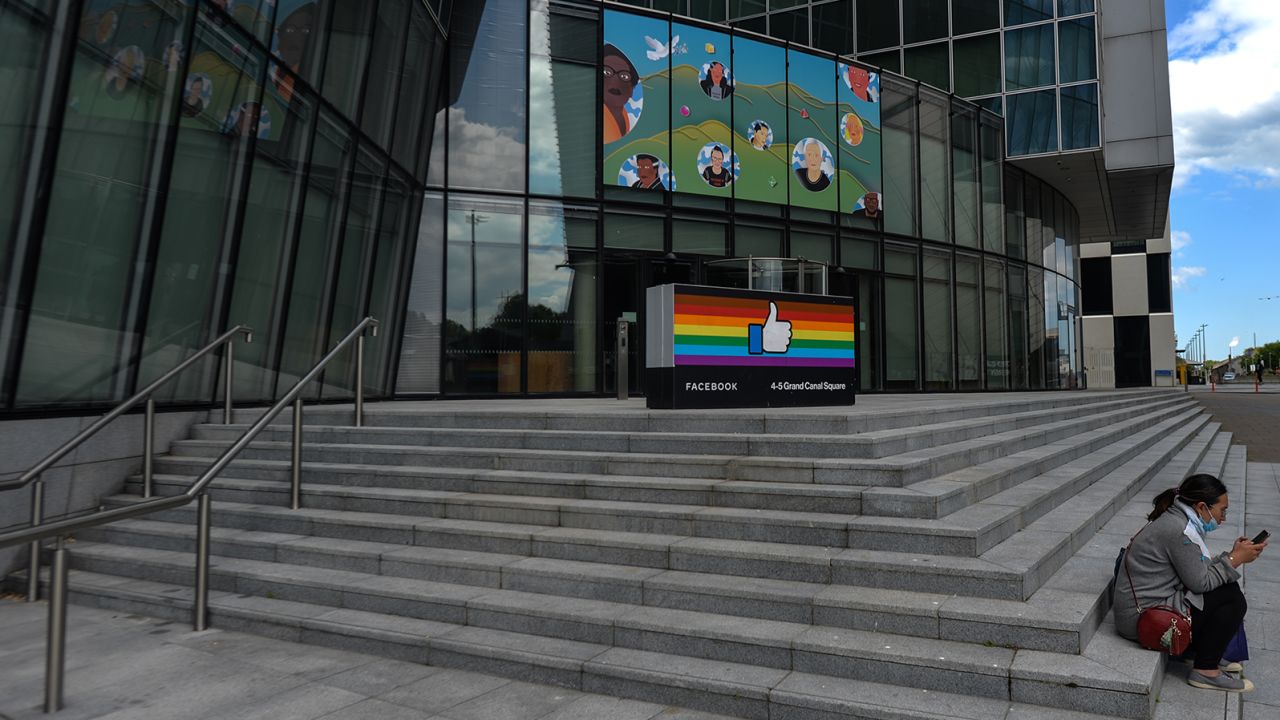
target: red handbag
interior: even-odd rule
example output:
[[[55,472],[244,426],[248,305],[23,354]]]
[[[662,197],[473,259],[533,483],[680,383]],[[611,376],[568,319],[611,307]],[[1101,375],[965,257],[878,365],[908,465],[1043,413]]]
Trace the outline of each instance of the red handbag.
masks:
[[[1154,606],[1143,609],[1138,601],[1128,565],[1128,550],[1124,560],[1126,575],[1129,579],[1135,605],[1139,611],[1137,627],[1138,641],[1141,646],[1147,649],[1165,652],[1172,656],[1181,656],[1191,644],[1192,634],[1191,618],[1172,607],[1165,605]],[[1130,550],[1133,542],[1131,539]]]

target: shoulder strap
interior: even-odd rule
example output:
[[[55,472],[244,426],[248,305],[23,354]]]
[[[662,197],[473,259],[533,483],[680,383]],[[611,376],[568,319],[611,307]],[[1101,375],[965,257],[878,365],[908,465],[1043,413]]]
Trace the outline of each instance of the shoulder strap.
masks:
[[[1150,525],[1154,521],[1150,521],[1131,538],[1131,542],[1126,550],[1124,561],[1126,575],[1130,583],[1131,592],[1133,595],[1135,605],[1140,615],[1143,611],[1137,597],[1136,592],[1129,569],[1129,559],[1131,554],[1132,546],[1138,535]]]

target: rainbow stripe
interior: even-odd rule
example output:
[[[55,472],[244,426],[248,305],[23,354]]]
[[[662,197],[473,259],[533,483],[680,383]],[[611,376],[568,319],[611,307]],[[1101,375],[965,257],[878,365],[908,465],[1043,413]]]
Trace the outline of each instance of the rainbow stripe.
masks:
[[[750,354],[748,350],[748,325],[763,323],[769,312],[769,300],[678,292],[675,296],[674,351],[675,366],[714,366],[855,367],[855,320],[852,306],[788,300],[776,301],[779,321],[790,321],[792,330],[791,343],[786,353]]]

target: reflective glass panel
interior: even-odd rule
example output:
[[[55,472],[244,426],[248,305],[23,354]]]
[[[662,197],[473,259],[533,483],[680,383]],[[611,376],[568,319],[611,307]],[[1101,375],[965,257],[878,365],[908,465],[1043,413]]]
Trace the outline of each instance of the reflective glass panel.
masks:
[[[1058,23],[1059,39],[1059,80],[1062,84],[1097,79],[1096,39],[1094,18],[1088,17],[1080,19]]]
[[[523,243],[524,232],[523,203],[518,200],[450,195],[447,217],[447,291],[443,379],[445,391],[457,393],[518,393],[521,388],[521,364],[524,260]]]
[[[1000,23],[1000,0],[952,0],[952,34],[957,35],[962,35],[970,33],[998,28]]]
[[[1010,388],[1016,390],[1027,389],[1029,380],[1027,347],[1029,319],[1028,315],[1026,285],[1026,268],[1011,262],[1008,268],[1008,309]]]
[[[984,35],[955,40],[953,44],[956,70],[954,92],[964,98],[1001,92],[1001,70],[1000,37],[998,32]]]
[[[985,295],[983,304],[985,316],[986,352],[986,380],[988,389],[1007,389],[1009,385],[1010,370],[1007,345],[1008,341],[1005,276],[1005,265],[999,261],[988,260],[985,264],[984,281]]]
[[[916,104],[914,87],[882,75],[882,102],[884,175],[885,195],[893,200],[884,209],[886,231],[914,236],[916,224]]]
[[[954,235],[956,243],[968,247],[977,247],[979,243],[980,210],[976,111],[966,108],[959,103],[954,103],[952,107],[951,128],[951,150],[954,209]]]
[[[587,392],[596,390],[597,272],[596,253],[581,248],[594,248],[597,222],[595,212],[569,210],[554,204],[532,204],[529,213],[528,280],[528,392]]]
[[[926,251],[923,258],[924,271],[923,290],[924,337],[924,390],[929,391],[943,391],[953,388],[954,365],[952,321],[951,257],[949,253]]]
[[[862,53],[878,49],[900,45],[899,12],[898,2],[884,2],[884,0],[857,0],[857,39],[858,51]]]
[[[956,278],[956,303],[958,388],[964,390],[982,389],[982,358],[980,265],[977,258],[967,255],[957,255],[955,268]]]
[[[375,142],[384,147],[389,146],[397,108],[400,102],[409,99],[401,95],[400,82],[402,75],[401,65],[403,61],[408,27],[409,0],[380,0],[375,17],[372,48],[369,66],[364,84],[364,96],[362,104],[361,127]]]
[[[1053,6],[1054,0],[1005,0],[1005,26],[1011,26],[1034,22],[1053,18],[1054,10]]]
[[[417,235],[412,276],[400,353],[399,374],[396,393],[438,393],[440,389],[440,372],[443,296],[443,261],[445,205],[440,193],[428,193],[424,201]]]
[[[1060,94],[1062,121],[1062,141],[1064,150],[1091,148],[1098,147],[1100,142],[1099,131],[1098,85],[1091,83],[1082,85],[1061,88]]]
[[[903,22],[903,43],[909,44],[942,38],[948,36],[948,0],[902,0]]]
[[[917,388],[917,366],[919,345],[918,334],[918,324],[917,280],[914,272],[917,252],[913,249],[902,246],[885,247],[886,269],[912,270],[910,276],[885,275],[884,282],[885,333],[886,340],[885,357],[885,390],[911,390]]]
[[[921,81],[921,82],[946,91],[950,89],[950,57],[948,44],[944,42],[930,45],[905,48],[903,52],[904,58],[904,73],[908,76]]]
[[[1011,95],[1007,96],[1007,115],[1006,119],[1008,154],[1014,156],[1050,152],[1058,149],[1057,115],[1055,97],[1056,93],[1052,90],[1047,90]]]
[[[1005,90],[1010,91],[1052,85],[1055,81],[1055,61],[1054,28],[1053,23],[1032,27],[1005,31]]]
[[[348,2],[333,2],[331,25],[329,34],[322,94],[348,117],[354,118],[360,97],[361,86],[368,63],[376,3]]]
[[[719,222],[698,222],[683,220],[675,220],[672,224],[672,238],[673,252],[680,254],[691,254],[723,256],[727,253],[728,224]]]
[[[527,6],[522,0],[504,0],[500,2],[461,3],[456,6],[452,23],[450,72],[453,103],[449,109],[448,132],[448,181],[451,187],[496,190],[523,191],[525,187],[525,166]]]
[[[1058,0],[1059,6],[1059,17],[1063,17],[1092,12],[1095,12],[1095,0]]]
[[[902,68],[900,54],[899,50],[895,49],[886,52],[863,54],[859,55],[859,60],[864,63],[879,67],[892,72],[901,72]]]
[[[939,241],[950,241],[950,185],[948,132],[949,120],[949,102],[944,95],[922,88],[919,108],[920,118],[920,167],[921,231],[923,237]]]
[[[853,31],[853,12],[852,3],[845,0],[812,7],[812,46],[842,55],[854,52]]]
[[[1002,167],[1004,145],[1002,127],[997,121],[990,121],[983,117],[979,127],[980,152],[981,160],[981,180],[982,224],[983,248],[989,252],[1007,252],[1004,236],[1005,225],[1002,184],[1003,174]]]
[[[804,45],[810,45],[809,28],[809,15],[808,8],[806,7],[780,13],[770,14],[769,19],[769,33],[772,37]]]

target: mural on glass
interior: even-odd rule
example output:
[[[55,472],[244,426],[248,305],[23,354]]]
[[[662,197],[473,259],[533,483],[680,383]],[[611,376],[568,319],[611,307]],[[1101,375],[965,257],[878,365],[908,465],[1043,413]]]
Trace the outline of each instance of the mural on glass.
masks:
[[[677,176],[670,169],[670,57],[673,45],[679,46],[680,38],[671,36],[669,21],[606,10],[604,17],[604,43],[601,53],[602,111],[602,141],[604,146],[603,177],[606,183],[612,180],[621,186],[644,190],[675,190]]]
[[[840,143],[837,122],[836,83],[836,61],[788,50],[788,144],[790,148],[790,202],[793,206],[832,211],[838,210],[835,151]]]
[[[840,210],[866,220],[873,226],[879,222],[883,205],[881,167],[881,152],[880,91],[879,74],[857,65],[837,63],[838,122],[837,120]]]
[[[731,64],[731,42],[728,34],[676,23],[672,25],[671,61],[672,105],[671,164],[676,177],[686,178],[679,191],[729,198],[739,174],[739,164],[733,151],[732,100],[735,88]]]
[[[734,147],[739,161],[740,175],[735,184],[735,195],[739,199],[786,204],[790,155],[786,140],[786,78],[785,49],[771,44],[739,38],[734,38],[733,64],[735,88],[733,95]]]

